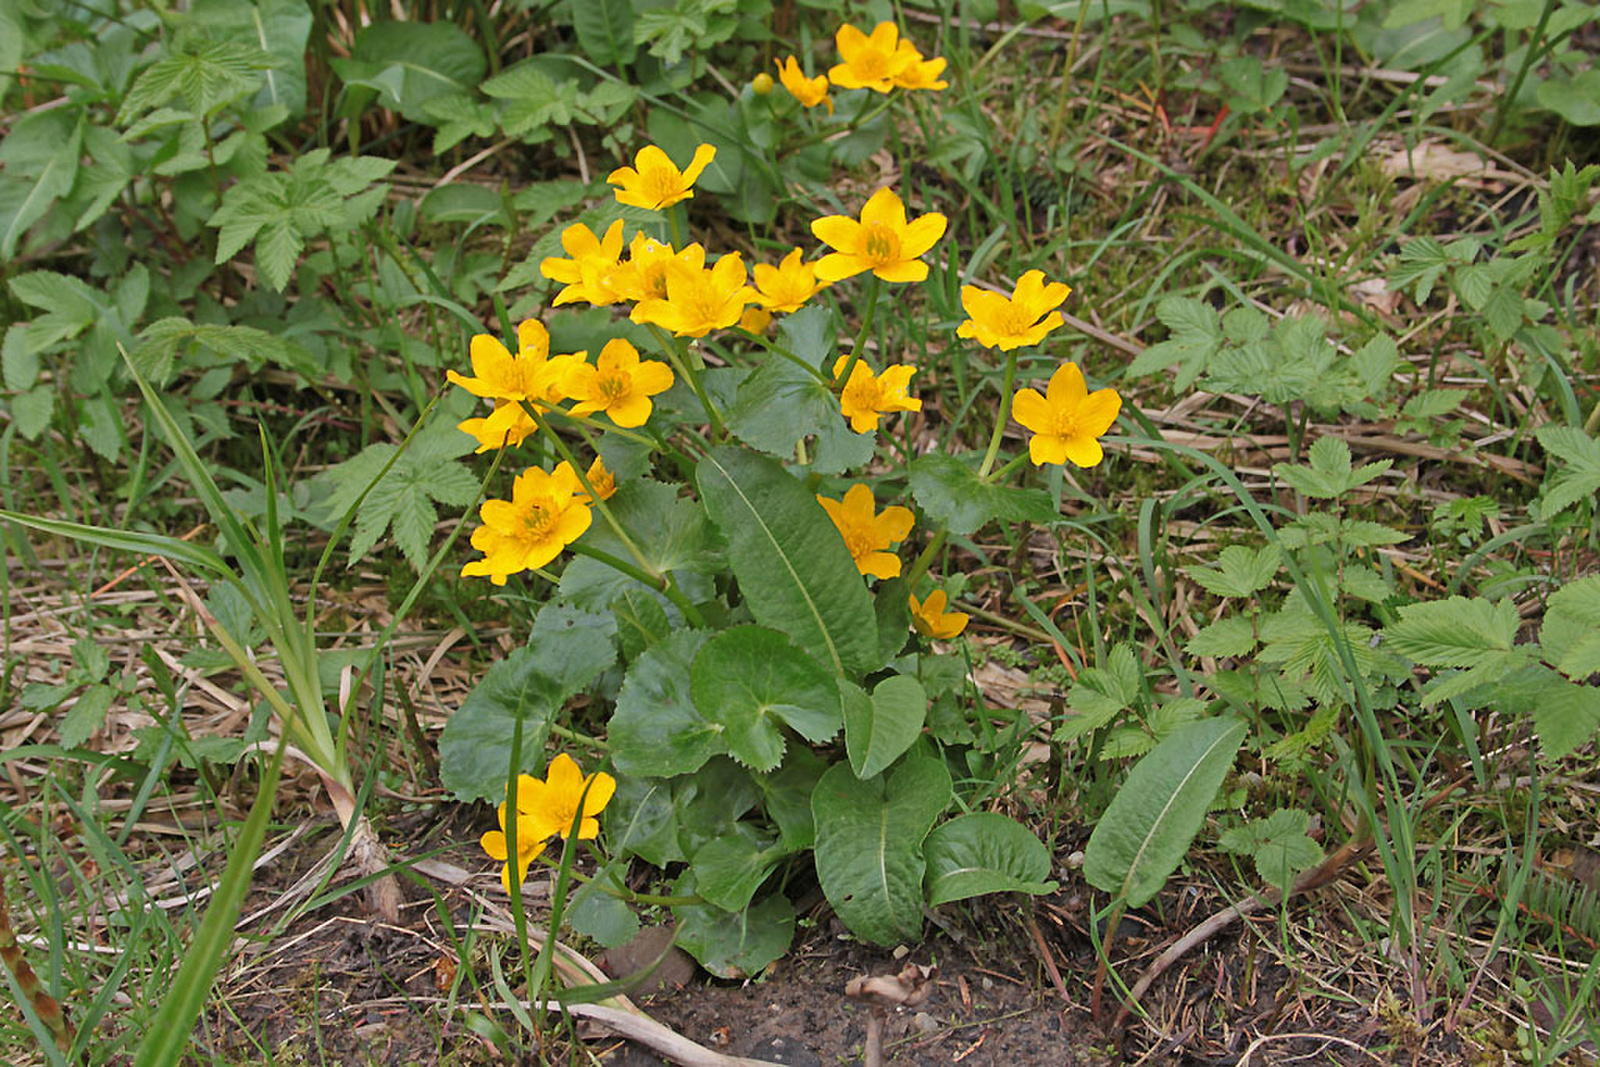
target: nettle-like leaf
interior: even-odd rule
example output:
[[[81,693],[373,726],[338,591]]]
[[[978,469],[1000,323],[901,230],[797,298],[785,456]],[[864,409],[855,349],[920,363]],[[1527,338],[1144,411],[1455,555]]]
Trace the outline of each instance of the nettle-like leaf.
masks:
[[[1192,655],[1203,657],[1236,657],[1248,655],[1255,649],[1258,643],[1253,620],[1249,616],[1229,615],[1221,618],[1203,628],[1188,641],[1184,648]]]
[[[1535,734],[1539,737],[1541,755],[1547,759],[1559,759],[1591,739],[1600,727],[1600,687],[1573,681],[1542,664],[1526,663],[1507,673],[1486,690],[1488,699],[1480,703],[1491,704],[1507,715],[1532,715]]]
[[[205,119],[224,107],[256,92],[263,85],[265,72],[280,66],[278,58],[263,49],[235,40],[215,40],[189,35],[180,38],[167,54],[142,72],[124,99],[115,121],[118,126],[126,126],[146,113],[181,98],[192,115]]]
[[[1156,308],[1156,316],[1172,333],[1167,340],[1148,347],[1136,357],[1128,369],[1129,376],[1149,374],[1176,364],[1180,367],[1172,386],[1179,393],[1187,389],[1207,367],[1211,359],[1222,347],[1224,340],[1219,313],[1210,305],[1194,298],[1170,296],[1160,301]]]
[[[1063,742],[1103,728],[1124,710],[1134,706],[1143,700],[1143,669],[1131,645],[1119,642],[1110,649],[1103,666],[1084,669],[1068,691],[1067,700],[1071,713],[1055,732],[1055,740]]]
[[[1274,464],[1274,472],[1292,487],[1306,496],[1319,499],[1335,499],[1379,477],[1392,466],[1392,460],[1384,459],[1352,469],[1352,458],[1349,445],[1339,437],[1326,436],[1318,439],[1308,450],[1308,465]]]
[[[1182,859],[1204,821],[1205,816],[1232,763],[1247,729],[1242,721],[1227,717],[1191,722],[1160,743],[1135,765],[1097,824],[1085,850],[1084,875],[1087,881],[1134,908],[1144,905],[1158,893]]]
[[[1568,583],[1549,597],[1540,634],[1540,641],[1544,660],[1560,672],[1577,681],[1581,681],[1600,671],[1600,576],[1591,576]]]
[[[691,691],[696,707],[708,721],[722,725],[730,756],[746,766],[761,772],[773,771],[782,761],[786,745],[781,726],[786,724],[813,743],[825,742],[837,732],[841,722],[839,690],[830,672],[780,632],[757,626],[738,626],[717,634],[701,648],[691,669]]]
[[[177,316],[160,319],[148,325],[139,334],[139,343],[130,354],[135,368],[154,384],[166,384],[180,357],[190,358],[201,370],[238,363],[252,371],[259,370],[264,363],[272,362],[310,379],[322,372],[311,353],[293,340],[249,326],[199,323]]]
[[[1563,461],[1563,465],[1554,469],[1547,477],[1543,508],[1543,515],[1552,516],[1579,502],[1592,501],[1600,490],[1600,442],[1579,428],[1562,426],[1546,426],[1538,429],[1536,435],[1542,447],[1551,455]]]
[[[811,802],[816,826],[815,862],[820,883],[836,914],[854,934],[874,943],[890,945],[916,938],[922,929],[923,881],[926,870],[923,843],[937,818],[951,802],[952,782],[942,760],[923,757],[907,759],[890,775],[860,780],[847,764],[835,764],[819,779]]]
[[[677,0],[672,5],[639,11],[633,27],[633,38],[636,43],[649,45],[650,54],[659,58],[667,66],[674,66],[681,61],[685,52],[692,50],[700,52],[731,37],[737,28],[737,0]]]
[[[372,444],[352,458],[316,475],[313,485],[329,494],[312,516],[319,527],[330,528],[360,499],[349,548],[348,566],[361,561],[388,531],[412,568],[420,573],[426,561],[438,515],[435,503],[456,511],[470,506],[478,496],[479,482],[468,466],[456,461],[473,450],[472,440],[446,421],[437,419],[417,433],[405,451],[395,458],[401,446],[388,443]]]
[[[372,185],[391,171],[398,161],[367,156],[345,157],[331,161],[329,149],[316,149],[297,159],[287,172],[268,172],[243,179],[225,192],[221,204],[206,222],[219,229],[216,263],[225,263],[253,241],[256,251],[256,264],[266,284],[280,292],[286,285],[308,238],[327,231],[354,229],[367,220],[380,204],[386,187]]]
[[[1457,596],[1444,600],[1404,606],[1399,610],[1399,620],[1384,630],[1384,648],[1414,662],[1431,667],[1464,669],[1439,675],[1424,688],[1423,706],[1482,690],[1531,660],[1532,649],[1513,645],[1521,622],[1514,604],[1507,599],[1498,602]]]
[[[1221,597],[1238,598],[1251,597],[1271,583],[1281,566],[1281,556],[1277,547],[1270,544],[1255,550],[1244,546],[1228,546],[1219,554],[1214,567],[1192,566],[1184,569],[1184,573],[1212,594]]]
[[[1419,305],[1425,303],[1441,277],[1448,271],[1453,271],[1473,261],[1483,246],[1482,239],[1470,237],[1462,238],[1445,244],[1432,237],[1420,237],[1409,241],[1401,248],[1398,262],[1388,271],[1388,281],[1393,288],[1403,291],[1407,286],[1412,286],[1414,298]]]
[[[931,907],[988,893],[1021,892],[1038,895],[1054,892],[1058,884],[1049,880],[1050,853],[1031,831],[1007,816],[991,812],[976,812],[952,819],[931,831],[923,847],[927,867],[924,885],[927,902]]]
[[[1256,819],[1243,826],[1233,828],[1222,835],[1218,842],[1224,850],[1250,856],[1261,879],[1281,892],[1286,891],[1300,872],[1311,868],[1322,861],[1323,851],[1309,835],[1310,815],[1299,809],[1281,809],[1264,818]]]
[[[6,137],[0,141],[0,235],[0,260],[11,260],[29,229],[44,218],[57,201],[69,195],[80,176],[80,149],[86,125],[64,108],[25,115],[17,120]]]

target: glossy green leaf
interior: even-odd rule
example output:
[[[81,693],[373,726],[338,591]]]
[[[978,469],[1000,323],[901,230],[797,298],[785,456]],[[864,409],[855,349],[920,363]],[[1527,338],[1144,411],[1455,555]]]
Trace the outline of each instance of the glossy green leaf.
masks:
[[[1200,828],[1244,736],[1244,723],[1224,717],[1189,723],[1161,742],[1135,765],[1095,827],[1085,851],[1084,876],[1089,883],[1133,907],[1140,907],[1154,897],[1177,867]]]
[[[845,682],[841,687],[845,717],[846,745],[850,764],[859,778],[871,778],[886,768],[911,746],[920,735],[926,720],[928,698],[921,683],[909,675],[895,675],[882,681],[873,689],[870,699],[866,699],[859,688]]]
[[[740,626],[724,631],[706,642],[694,660],[691,676],[692,699],[704,718],[725,728],[724,739],[730,754],[741,763],[757,771],[769,771],[779,766],[786,744],[779,724],[786,724],[815,744],[829,740],[838,730],[841,720],[838,689],[830,672],[779,631],[756,626]]]
[[[740,912],[729,912],[711,905],[677,906],[672,909],[677,925],[677,945],[687,951],[711,974],[726,980],[755,977],[787,950],[793,937],[795,918],[793,906],[782,893],[774,893]],[[674,885],[675,895],[689,895],[698,891],[692,870],[680,877]]]
[[[990,521],[999,520],[1049,525],[1059,520],[1060,516],[1050,495],[1044,491],[985,483],[977,476],[977,458],[960,459],[946,453],[930,452],[913,460],[909,468],[911,489],[919,506],[954,535],[963,536],[972,533]]]
[[[922,843],[952,797],[951,779],[941,760],[925,757],[908,759],[890,775],[860,780],[847,764],[835,764],[819,780],[812,801],[816,830],[815,864],[823,890],[841,920],[855,935],[878,944],[890,945],[917,939],[922,929],[923,879],[926,869]]]
[[[878,655],[878,634],[873,606],[862,577],[833,524],[806,486],[775,460],[724,445],[711,450],[697,467],[697,479],[708,513],[729,542],[729,558],[747,604],[758,623],[782,631],[835,672],[844,673],[870,669]]]
[[[667,777],[694,772],[714,755],[726,751],[722,726],[703,718],[691,697],[691,667],[694,657],[710,635],[704,630],[681,630],[642,653],[631,665],[619,692],[608,735],[614,764],[621,774],[634,776]]]
[[[954,818],[932,830],[923,846],[926,864],[925,895],[930,907],[988,893],[1015,891],[1038,895],[1054,892],[1058,884],[1047,880],[1050,872],[1050,853],[1033,833],[1009,817],[993,812],[978,812]]]
[[[747,836],[729,836],[710,840],[694,854],[691,863],[700,895],[715,906],[729,912],[743,912],[762,883],[787,852]]]

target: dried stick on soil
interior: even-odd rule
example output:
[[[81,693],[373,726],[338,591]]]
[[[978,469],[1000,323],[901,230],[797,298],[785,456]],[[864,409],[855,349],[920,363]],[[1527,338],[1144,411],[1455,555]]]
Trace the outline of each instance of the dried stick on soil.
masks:
[[[565,1011],[573,1015],[599,1022],[625,1038],[647,1046],[660,1055],[686,1067],[775,1067],[771,1061],[729,1056],[707,1049],[641,1012],[600,1004],[574,1003],[563,1006],[554,1002],[543,1002],[542,1007],[548,1012]]]

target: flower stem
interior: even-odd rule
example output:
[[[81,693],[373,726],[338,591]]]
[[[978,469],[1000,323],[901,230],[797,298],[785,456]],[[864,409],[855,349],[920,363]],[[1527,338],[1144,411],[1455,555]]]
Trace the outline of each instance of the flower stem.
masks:
[[[805,369],[809,373],[825,384],[831,384],[831,379],[821,368],[814,366],[802,357],[760,334],[749,335],[769,352],[786,359]]]
[[[1015,376],[1017,359],[1015,349],[1007,352],[1002,384],[1000,405],[995,426],[986,452],[978,473],[979,481],[986,483],[990,480],[990,473],[996,460],[1005,429],[1009,423],[1012,401],[1012,388]]]
[[[678,374],[687,380],[703,408],[715,437],[726,439],[727,432],[720,415],[704,388],[698,373],[698,358],[684,345],[681,349],[678,341],[670,336],[660,327],[653,324],[646,324]]]
[[[643,570],[614,555],[576,541],[570,547],[575,554],[593,558],[663,594],[680,610],[687,621],[695,627],[704,628],[706,624],[704,617],[683,592],[671,575]]]
[[[1028,460],[1030,455],[1024,451],[1010,460],[994,473],[989,480],[993,482],[1001,481],[1009,474]]]
[[[910,571],[906,576],[907,590],[914,590],[917,583],[928,570],[934,558],[943,547],[947,537],[947,530],[941,529],[918,556],[914,562]]]
[[[880,281],[875,273],[869,279],[865,305],[862,315],[862,323],[849,358],[839,373],[834,376],[834,384],[841,390],[848,381],[853,370],[861,355],[864,345],[873,325],[879,295]]]

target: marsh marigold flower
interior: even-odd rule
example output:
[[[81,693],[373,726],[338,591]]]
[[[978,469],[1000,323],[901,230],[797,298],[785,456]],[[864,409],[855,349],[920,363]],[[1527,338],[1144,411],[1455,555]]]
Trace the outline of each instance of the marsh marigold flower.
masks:
[[[632,322],[657,324],[678,336],[701,337],[712,330],[726,328],[738,323],[746,305],[756,300],[756,293],[746,284],[747,272],[740,253],[730,253],[722,256],[710,270],[672,263],[665,270],[666,297],[642,300],[631,313]]]
[[[525,881],[533,860],[542,853],[553,831],[531,814],[524,814],[519,810],[516,820],[516,880],[519,885]],[[508,860],[509,846],[506,830],[507,807],[502,802],[496,810],[500,829],[485,832],[480,839],[480,844],[489,857],[503,863],[501,879],[506,892],[510,894],[512,865]],[[534,781],[530,776],[519,776],[518,801],[520,809],[523,781]]]
[[[654,408],[650,397],[670,388],[674,380],[671,370],[664,362],[653,360],[641,361],[636,348],[627,339],[617,338],[608,341],[599,354],[596,365],[580,364],[571,367],[563,382],[565,394],[577,402],[568,412],[576,417],[600,411],[608,415],[618,427],[633,428],[645,424]]]
[[[818,500],[838,529],[860,572],[886,580],[898,576],[901,570],[901,560],[888,549],[908,536],[914,521],[913,513],[905,507],[891,506],[876,514],[874,497],[869,487],[858,482],[848,490],[841,501],[818,495]]]
[[[925,214],[908,223],[903,202],[890,188],[879,190],[862,206],[860,221],[841,215],[825,216],[812,221],[811,228],[815,236],[836,250],[823,257],[816,265],[816,277],[828,282],[836,282],[869,270],[883,280],[893,282],[919,282],[927,278],[928,268],[919,258],[933,247],[944,234],[947,226],[946,216],[936,212]]]
[[[901,38],[896,53],[909,57],[910,61],[892,80],[895,87],[910,90],[944,90],[949,84],[940,77],[948,63],[942,56],[927,60],[909,39]]]
[[[667,295],[666,279],[669,268],[679,266],[694,270],[703,269],[705,252],[699,243],[690,244],[681,251],[676,251],[669,245],[639,232],[630,243],[628,258],[618,263],[605,279],[608,289],[621,299],[636,303],[648,299],[665,299]]]
[[[566,228],[561,235],[562,246],[571,258],[548,257],[542,260],[540,268],[542,276],[565,285],[552,301],[555,306],[580,300],[598,306],[606,306],[616,302],[617,296],[606,286],[606,278],[617,265],[622,252],[624,222],[619,218],[609,226],[603,238],[597,238],[586,224],[576,223]]]
[[[589,486],[593,491],[594,497],[601,501],[606,501],[615,495],[617,487],[614,476],[605,466],[601,457],[597,456],[585,474]]]
[[[893,22],[878,23],[869,36],[850,24],[842,25],[836,33],[836,44],[843,62],[829,69],[828,77],[833,84],[846,89],[869,89],[886,94],[894,88],[894,81],[915,59],[914,55],[899,51],[899,30]]]
[[[578,838],[591,839],[597,836],[599,828],[596,818],[614,796],[616,780],[602,771],[584,777],[576,762],[563,753],[552,759],[543,782],[528,775],[518,775],[516,787],[517,882],[525,881],[532,860],[542,853],[548,839],[557,833],[564,838],[570,837],[574,823],[579,822]],[[507,863],[502,872],[502,882],[509,894],[511,882],[511,864],[507,862],[509,847],[506,833],[506,806],[502,803],[497,810],[501,830],[485,832],[479,842],[490,857]],[[583,809],[580,823],[579,804]]]
[[[771,312],[795,312],[830,283],[817,279],[816,264],[802,262],[802,249],[796,246],[776,267],[766,264],[756,264],[753,268],[755,300]]]
[[[909,380],[918,369],[904,364],[887,367],[881,375],[874,376],[864,360],[858,359],[841,393],[840,402],[842,414],[850,419],[852,430],[863,434],[877,429],[881,415],[893,412],[922,410],[921,400],[908,395]],[[836,361],[833,373],[837,379],[850,359],[847,355]]]
[[[619,203],[658,211],[693,196],[692,187],[699,176],[715,157],[715,146],[701,143],[696,149],[689,166],[681,172],[661,148],[652,145],[646,146],[636,154],[634,167],[624,166],[612,171],[607,179],[608,183],[619,187],[615,197]]]
[[[1063,324],[1063,316],[1056,309],[1072,290],[1063,283],[1044,283],[1042,270],[1030,270],[1020,277],[1011,297],[969,285],[961,287],[961,300],[969,318],[958,327],[958,336],[975,340],[982,345],[1008,351],[1024,346],[1037,344],[1050,331]]]
[[[515,447],[539,428],[539,423],[528,414],[522,403],[515,401],[499,400],[492,414],[486,417],[469,418],[458,424],[457,429],[474,437],[479,442],[475,452],[480,453],[503,447]]]
[[[471,546],[485,554],[485,558],[467,563],[462,569],[462,576],[488,576],[495,585],[504,585],[510,575],[546,565],[588,529],[592,519],[582,486],[570,465],[564,461],[551,472],[531,467],[515,479],[512,500],[486,499],[480,509],[481,526],[472,532]]]
[[[822,105],[827,107],[829,114],[833,112],[833,103],[828,94],[829,81],[826,76],[807,77],[803,72],[796,57],[791,55],[782,60],[775,60],[779,73],[779,79],[784,88],[807,109]]]
[[[942,590],[935,590],[921,603],[913,593],[909,597],[912,625],[919,634],[938,640],[950,640],[962,633],[970,620],[967,613],[947,611],[947,594]]]
[[[1089,393],[1083,376],[1076,363],[1068,362],[1059,367],[1050,379],[1045,396],[1030,387],[1019,390],[1014,399],[1013,414],[1018,422],[1035,433],[1029,443],[1030,458],[1035,465],[1064,463],[1069,459],[1079,467],[1091,467],[1102,461],[1103,450],[1097,439],[1109,430],[1120,410],[1121,400],[1115,389],[1107,388]]]

